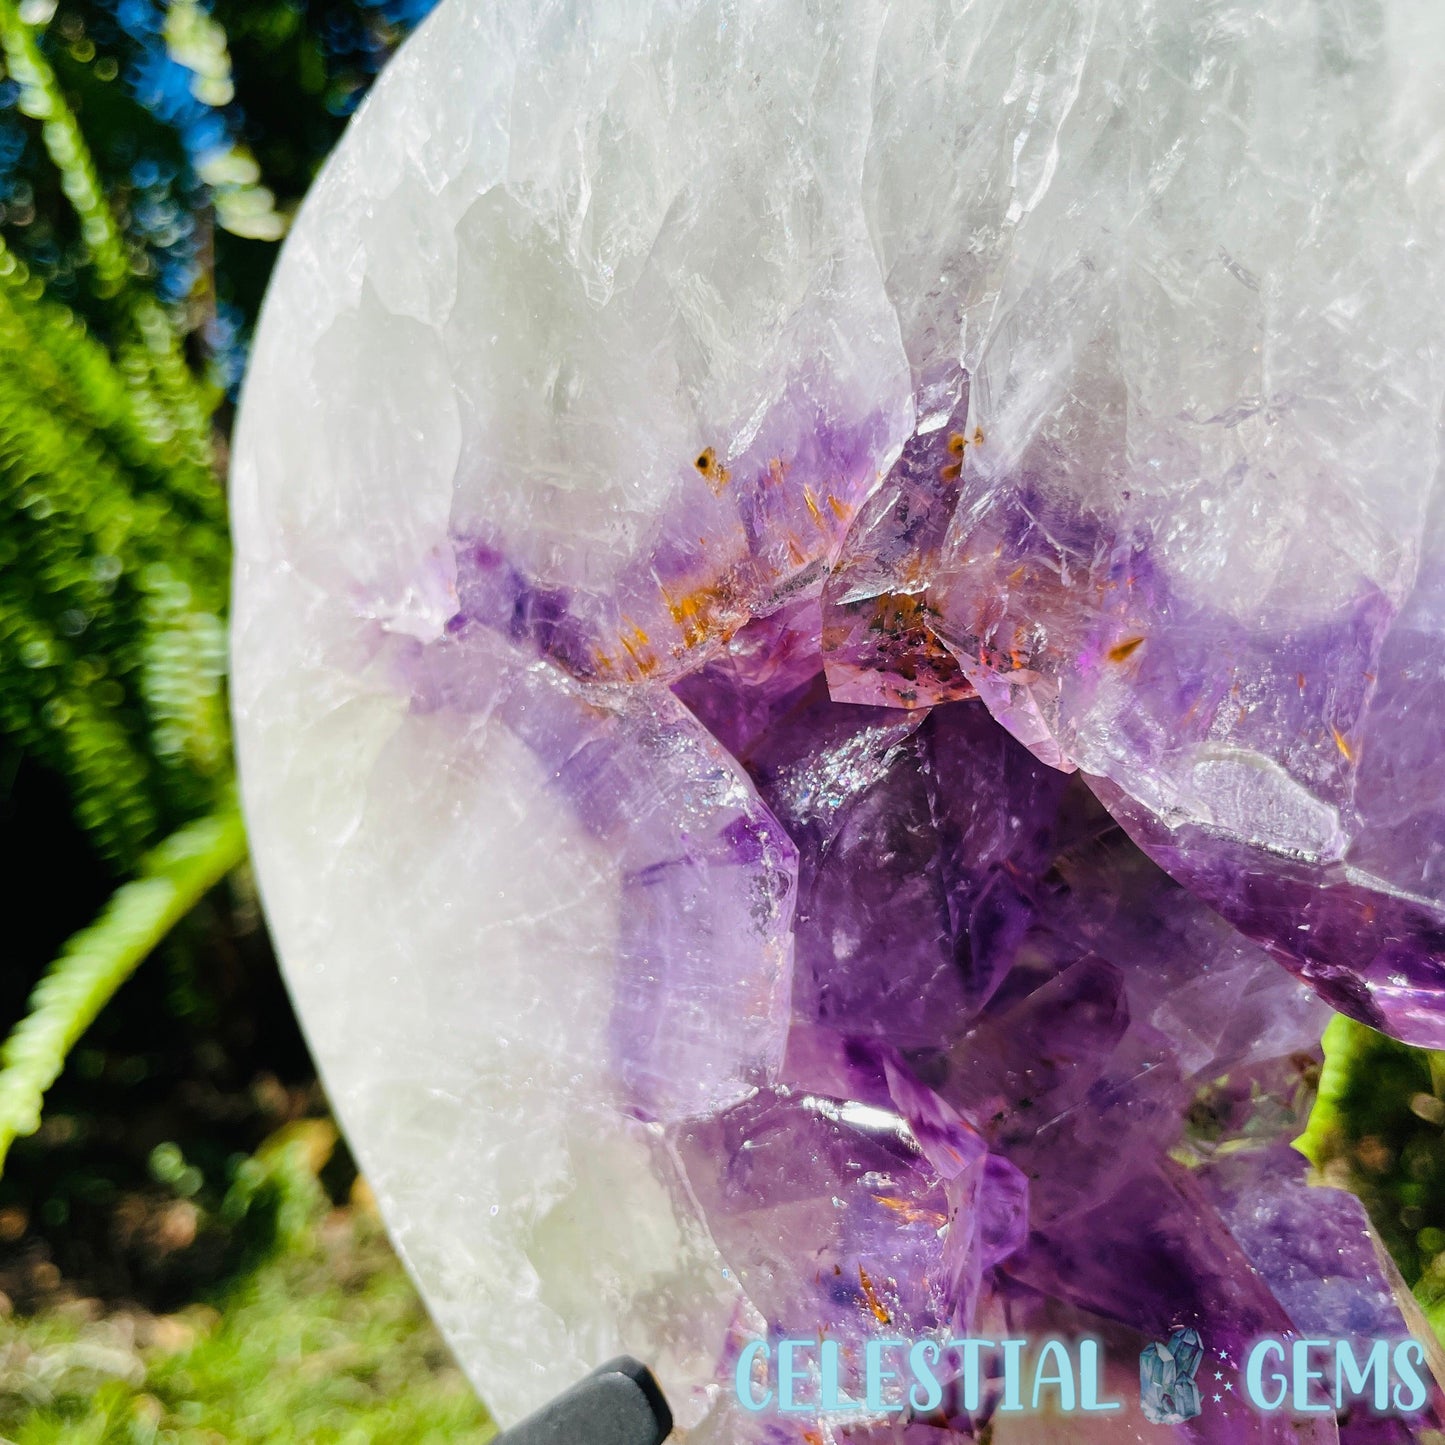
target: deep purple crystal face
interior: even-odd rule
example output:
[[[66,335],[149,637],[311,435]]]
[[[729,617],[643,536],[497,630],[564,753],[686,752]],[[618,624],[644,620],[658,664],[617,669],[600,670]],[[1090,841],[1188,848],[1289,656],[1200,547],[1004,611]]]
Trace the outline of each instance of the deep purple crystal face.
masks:
[[[1207,599],[1184,594],[1154,561],[1172,521],[1129,501],[1098,511],[1032,477],[984,476],[966,477],[923,597],[935,630],[998,720],[1044,760],[1090,772],[1096,793],[1151,857],[1318,991],[1332,1006],[1395,1036],[1426,1046],[1445,1046],[1445,894],[1440,873],[1445,815],[1439,667],[1425,617],[1437,617],[1445,587],[1435,558],[1445,531],[1438,520],[1427,528],[1426,561],[1403,600],[1367,583],[1329,618],[1241,617]]]
[[[1145,551],[1104,540],[1093,523],[1028,492],[975,518],[970,554],[945,567],[969,495],[959,459],[984,441],[952,425],[910,441],[850,530],[829,575],[707,648],[671,684],[600,688],[571,666],[591,645],[575,625],[575,600],[531,588],[498,552],[468,543],[453,624],[400,662],[417,707],[498,715],[529,749],[583,824],[625,862],[608,1044],[616,1108],[663,1131],[680,1194],[700,1215],[742,1297],[719,1380],[749,1337],[833,1340],[854,1356],[876,1341],[1013,1336],[1040,1328],[1110,1337],[1125,1357],[1183,1327],[1201,1332],[1232,1382],[1259,1337],[1398,1338],[1419,1327],[1352,1198],[1304,1183],[1304,1162],[1288,1148],[1308,1106],[1328,1000],[1379,1021],[1381,992],[1311,863],[1251,868],[1248,847],[1212,836],[1194,849],[1184,828],[1169,835],[1107,776],[1071,769],[1064,720],[1112,697],[1121,739],[1147,751],[1176,710],[1199,713],[1202,740],[1226,707],[1186,628],[1145,645],[1131,635],[1166,605]],[[817,1409],[818,1426],[840,1442],[939,1442],[1002,1421],[997,1372],[971,1407],[947,1355],[940,1408],[867,1425]],[[1240,725],[1270,731],[1310,686],[1307,659],[1339,641],[1302,634],[1279,642],[1234,636],[1241,659],[1268,657],[1270,702]],[[1167,1429],[1183,1441],[1296,1440],[1293,1426],[1206,1390],[1201,1416]],[[713,1423],[735,1441],[792,1441],[796,1425],[723,1403]],[[1302,748],[1294,762],[1343,805],[1351,782],[1339,756],[1319,762]],[[1366,1440],[1387,1425],[1348,1410],[1304,1438]],[[1092,567],[1107,601],[1084,620],[1061,582]],[[1008,583],[973,614],[969,578],[1008,565]],[[1372,905],[1369,928],[1418,906],[1392,899]],[[1354,626],[1362,658],[1378,638],[1367,609]],[[1118,686],[1125,672],[1145,694],[1126,710]],[[1331,707],[1352,705],[1339,677],[1327,689]],[[1395,927],[1405,955],[1425,934]],[[1439,1000],[1426,990],[1417,1011],[1431,1019]],[[1398,1023],[1402,974],[1387,987]],[[1077,672],[1055,689],[1064,652]],[[1289,921],[1306,939],[1279,943]]]
[[[1286,1144],[1302,1124],[1327,1011],[1314,994],[1143,853],[1079,775],[1048,765],[975,701],[882,686],[903,653],[916,681],[918,656],[887,628],[871,628],[864,662],[858,630],[829,636],[837,572],[824,590],[821,638],[804,603],[741,630],[726,652],[674,688],[728,745],[798,853],[788,1045],[781,1069],[746,1103],[671,1131],[691,1189],[762,1328],[779,1335],[855,1340],[1028,1329],[1045,1317],[1059,1330],[1122,1329],[1134,1348],[1184,1325],[1199,1330],[1234,1389],[1172,1434],[1191,1441],[1334,1439],[1334,1421],[1296,1426],[1249,1410],[1234,1393],[1248,1348],[1261,1336],[1402,1337],[1412,1325],[1354,1199],[1304,1182],[1304,1162]],[[999,1405],[994,1393],[971,1413],[954,1401],[929,1418],[859,1429],[832,1422],[838,1440],[933,1440],[976,1429]],[[897,496],[864,510],[857,534],[873,538],[889,522],[926,551]],[[922,468],[907,448],[901,485],[936,493],[936,455],[950,456],[945,432]],[[735,1421],[738,1439],[792,1439],[765,1421]],[[1367,1438],[1358,1412],[1344,1412],[1341,1438]],[[1104,658],[1111,634],[1075,641]],[[1093,1423],[1075,1438],[1113,1438]]]
[[[1072,1331],[1112,1339],[1124,1358],[1184,1327],[1200,1331],[1233,1383],[1258,1338],[1396,1338],[1420,1327],[1352,1198],[1304,1183],[1304,1162],[1288,1148],[1310,1099],[1328,1001],[1379,1023],[1438,1018],[1424,954],[1430,923],[1418,899],[1364,898],[1359,872],[1330,874],[1304,854],[1257,867],[1249,844],[1181,823],[1171,831],[1106,773],[1072,767],[1077,720],[1109,709],[1122,755],[1168,760],[1184,745],[1208,749],[1234,704],[1204,655],[1219,629],[1172,603],[1143,546],[1122,543],[1085,515],[1026,487],[986,508],[970,498],[962,408],[948,426],[910,440],[843,540],[830,569],[716,643],[697,637],[676,678],[598,686],[595,637],[578,623],[578,599],[531,586],[499,552],[470,541],[460,550],[459,611],[441,637],[398,660],[416,708],[497,716],[523,742],[585,828],[622,860],[622,895],[607,1041],[612,1107],[662,1132],[680,1200],[697,1210],[741,1295],[719,1381],[749,1337],[833,1340],[855,1356],[871,1342]],[[1338,718],[1370,701],[1350,670],[1377,656],[1385,619],[1366,606],[1341,634],[1227,635],[1241,666],[1262,668],[1259,696],[1213,759],[1278,736],[1300,698]],[[936,1410],[866,1424],[816,1411],[836,1442],[938,1442],[1006,1422],[997,1372],[972,1406],[945,1355],[946,1398]],[[1186,1441],[1371,1440],[1370,1430],[1415,1430],[1350,1413],[1297,1427],[1207,1390],[1199,1417],[1166,1430]],[[1345,815],[1356,783],[1346,742],[1322,758],[1302,740],[1288,761]],[[796,1422],[742,1413],[724,1400],[713,1425],[741,1443],[794,1440]],[[1379,929],[1391,930],[1390,965],[1359,962]],[[1419,833],[1418,813],[1361,839]],[[1308,667],[1319,654],[1337,670],[1323,683]],[[1075,605],[1086,576],[1099,605]]]

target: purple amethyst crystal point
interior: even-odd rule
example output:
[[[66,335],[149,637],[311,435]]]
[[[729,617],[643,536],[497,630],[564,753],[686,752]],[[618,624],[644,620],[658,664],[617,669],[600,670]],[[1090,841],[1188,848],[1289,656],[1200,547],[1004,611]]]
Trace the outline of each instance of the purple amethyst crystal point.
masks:
[[[892,710],[859,708],[831,703],[819,677],[809,702],[799,707],[753,751],[752,764],[765,800],[800,846],[800,901],[795,930],[794,1014],[845,1032],[882,1036],[901,1046],[941,1044],[967,1005],[966,977],[957,966],[927,782],[919,769],[918,718]]]
[[[716,738],[738,758],[746,761],[757,740],[807,692],[822,667],[819,612],[816,596],[793,602],[766,616],[753,619],[730,638],[722,651],[699,669],[679,679],[672,688]]]
[[[1412,1337],[1423,1345],[1431,1390],[1424,1408],[1406,1416],[1381,1417],[1369,1395],[1351,1402],[1340,1418],[1340,1440],[1355,1445],[1383,1445],[1422,1438],[1419,1431],[1438,1432],[1442,1416],[1441,1380],[1445,1378],[1445,1359],[1430,1327],[1369,1224],[1359,1200],[1341,1190],[1305,1183],[1305,1160],[1281,1142],[1271,1146],[1221,1155],[1204,1170],[1204,1179],[1229,1230],[1289,1316],[1297,1337],[1347,1342],[1359,1362],[1365,1361],[1378,1340],[1391,1346]]]
[[[1350,1340],[1362,1360],[1374,1339],[1400,1340],[1412,1335],[1438,1349],[1415,1303],[1369,1225],[1361,1201],[1344,1191],[1305,1183],[1305,1160],[1284,1144],[1225,1156],[1210,1164],[1205,1177],[1227,1226],[1288,1313],[1300,1337]],[[1436,1371],[1445,1374],[1437,1358]]]
[[[1158,1163],[1135,1170],[1115,1193],[1065,1227],[1034,1234],[1026,1254],[1009,1261],[1008,1272],[1027,1285],[1107,1317],[1126,1321],[1150,1338],[1164,1338],[1180,1324],[1197,1329],[1232,1360],[1241,1361],[1256,1340],[1291,1331],[1290,1319],[1248,1260],[1193,1178],[1175,1164]]]
[[[1049,840],[1064,780],[1008,738],[976,704],[940,709],[931,714],[837,704],[819,679],[752,747],[746,761],[766,803],[800,848],[799,901],[795,930],[794,1014],[849,1033],[879,1036],[902,1048],[946,1045],[998,987],[1033,917],[1032,891],[1049,861]]]
[[[1018,1249],[1026,1236],[1027,1184],[1008,1161],[990,1156],[980,1132],[915,1077],[892,1049],[805,1027],[797,1031],[783,1070],[788,1086],[764,1091],[705,1122],[678,1127],[674,1145],[714,1237],[738,1273],[750,1301],[780,1333],[807,1336],[820,1329],[836,1338],[855,1339],[861,1322],[872,1335],[968,1328],[982,1273]]]
[[[795,846],[759,800],[739,766],[672,695],[662,688],[584,692],[560,671],[537,666],[488,632],[476,637],[463,630],[419,650],[407,662],[416,709],[462,718],[477,714],[524,746],[576,827],[616,863],[618,893],[608,1030],[617,1101],[639,1118],[666,1120],[722,1108],[776,1072],[783,1057],[791,993],[792,923],[797,864]]]
[[[1419,576],[1392,599],[1369,585],[1317,622],[1283,616],[1243,621],[1209,596],[1182,596],[1155,539],[1162,523],[1127,507],[1115,514],[1086,506],[1065,490],[996,477],[965,480],[948,545],[928,592],[936,626],[993,715],[1046,762],[1088,772],[1092,787],[1152,857],[1303,978],[1335,1007],[1407,1040],[1436,1047],[1445,1042],[1445,887],[1436,876],[1434,838],[1445,826],[1445,772],[1436,773],[1436,754],[1415,757],[1433,700],[1418,660],[1432,648],[1417,620],[1445,597],[1432,559],[1445,549],[1445,526],[1425,547]]]
[[[837,701],[916,708],[974,696],[956,658],[935,635],[927,593],[928,578],[937,571],[939,554],[959,492],[959,482],[969,443],[966,402],[939,428],[912,436],[877,492],[862,506],[823,591],[823,651],[830,693]]]
[[[712,1234],[751,1302],[778,1337],[811,1338],[821,1332],[849,1340],[927,1334],[946,1329],[971,1306],[943,1253],[952,1204],[939,1174],[896,1111],[810,1094],[766,1090],[711,1119],[681,1129],[675,1146]]]
[[[1029,1181],[1030,1238],[1001,1267],[1007,1277],[1163,1340],[1181,1319],[1233,1352],[1270,1329],[1291,1329],[1290,1316],[1263,1282],[1210,1195],[1169,1157],[1186,1146],[1185,1121],[1203,1098],[1218,1099],[1221,1075],[1268,1084],[1278,1107],[1253,1113],[1217,1103],[1208,1148],[1230,1127],[1280,1139],[1298,1130],[1299,1117],[1286,1106],[1301,1058],[1309,1060],[1326,1013],[1316,999],[1141,856],[1075,781],[1061,801],[1055,860],[1018,961],[982,1014],[951,1049],[935,1089],[966,1117],[978,1120],[992,1151],[1017,1165]]]

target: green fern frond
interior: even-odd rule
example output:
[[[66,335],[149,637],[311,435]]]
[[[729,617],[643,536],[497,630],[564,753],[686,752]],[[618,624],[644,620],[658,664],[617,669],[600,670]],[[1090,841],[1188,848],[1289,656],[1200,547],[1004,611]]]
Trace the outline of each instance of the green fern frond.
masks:
[[[279,241],[286,228],[285,218],[276,210],[275,195],[260,183],[260,169],[250,149],[237,141],[197,160],[197,173],[210,192],[218,226],[232,234],[256,240]],[[192,73],[191,92],[206,104],[216,107],[227,106],[235,95],[228,41],[224,26],[197,0],[168,0],[163,34],[169,56]]]
[[[37,1129],[43,1097],[60,1073],[72,1047],[131,973],[203,896],[241,862],[245,854],[245,835],[238,811],[230,807],[181,829],[150,855],[137,878],[117,891],[94,924],[72,937],[32,993],[29,1011],[0,1050],[0,1165],[15,1139]]]
[[[219,394],[191,373],[170,314],[139,275],[120,221],[109,205],[93,158],[38,37],[13,0],[0,0],[0,51],[77,215],[95,295],[107,306],[102,341],[0,242],[0,537],[0,731],[67,782],[79,824],[121,872],[130,875],[92,926],[75,935],[35,988],[28,1013],[0,1050],[0,1165],[14,1140],[38,1127],[42,1102],[72,1047],[136,967],[245,855],[244,831],[232,796],[230,740],[224,688],[229,548],[223,496],[212,451],[211,418]],[[237,146],[208,175],[220,223],[242,234],[276,236],[282,224],[248,154]],[[166,43],[220,104],[231,77],[225,34],[193,0],[170,0]]]
[[[215,400],[186,366],[175,330],[160,303],[149,290],[133,285],[133,269],[119,222],[107,202],[95,163],[74,115],[30,25],[21,16],[14,0],[0,0],[0,42],[11,77],[19,88],[19,109],[40,123],[43,142],[60,175],[63,190],[79,218],[82,238],[95,275],[96,294],[118,303],[122,318],[134,332],[134,342],[122,343],[120,350],[138,353],[144,360],[147,380],[193,461],[204,466],[211,456],[210,419]]]
[[[0,371],[0,463],[7,475],[0,489],[11,499],[22,489],[43,511],[48,531],[61,529],[88,537],[99,552],[120,556],[129,550],[137,559],[166,558],[205,591],[210,606],[222,602],[227,546],[222,521],[182,507],[158,486],[156,467],[130,465],[114,436],[115,419],[96,409],[95,396],[68,389],[48,348],[54,337],[54,328],[37,326],[33,316],[28,329],[38,342]],[[0,346],[20,329],[9,324],[11,309],[0,300]]]
[[[223,690],[227,656],[225,630],[216,614],[199,611],[192,605],[190,588],[159,562],[149,567],[142,581],[147,591],[144,659],[142,685],[150,721],[153,751],[161,763],[207,779],[218,777],[229,761],[228,723]]]
[[[139,469],[127,465],[116,431],[144,450],[105,360],[94,355],[84,332],[76,334],[63,307],[7,290],[0,280],[0,345],[20,330],[35,343],[0,372],[0,666],[6,679],[0,725],[68,781],[79,818],[107,856],[122,862],[151,844],[163,829],[210,807],[229,758],[222,680],[228,545],[222,523],[188,516],[154,486],[154,457]]]
[[[127,714],[125,689],[92,659],[77,655],[72,645],[25,611],[11,591],[8,583],[0,594],[0,671],[7,683],[0,691],[0,727],[68,782],[78,823],[92,836],[103,855],[119,863],[136,856],[155,838],[161,821],[155,773]]]
[[[0,40],[11,77],[19,89],[19,107],[24,114],[40,122],[46,149],[59,172],[63,191],[80,219],[82,237],[96,274],[97,288],[102,295],[117,296],[128,283],[131,267],[120,229],[108,205],[91,155],[71,108],[65,103],[52,68],[42,54],[32,27],[22,19],[14,0],[0,0]]]
[[[152,395],[123,370],[69,307],[46,296],[41,284],[0,238],[0,344],[10,369],[23,374],[29,386],[70,419],[100,433],[144,485],[175,498],[197,516],[219,527],[224,525],[224,503],[212,471],[176,444],[172,428]]]
[[[1345,1113],[1358,1057],[1370,1046],[1371,1030],[1343,1014],[1334,1014],[1327,1026],[1322,1039],[1324,1061],[1314,1103],[1304,1132],[1293,1141],[1293,1147],[1305,1156],[1317,1170],[1324,1171],[1337,1150],[1341,1133],[1345,1126]]]
[[[189,515],[154,487],[147,472],[125,465],[125,458],[105,432],[106,417],[96,416],[86,401],[67,396],[52,383],[54,368],[38,351],[0,372],[0,496],[18,506],[23,495],[31,518],[44,521],[47,536],[86,540],[97,553],[119,557],[131,571],[153,560],[163,560],[187,579],[206,608],[214,610],[224,603],[228,545],[222,522]],[[4,308],[0,306],[0,339],[5,336]]]

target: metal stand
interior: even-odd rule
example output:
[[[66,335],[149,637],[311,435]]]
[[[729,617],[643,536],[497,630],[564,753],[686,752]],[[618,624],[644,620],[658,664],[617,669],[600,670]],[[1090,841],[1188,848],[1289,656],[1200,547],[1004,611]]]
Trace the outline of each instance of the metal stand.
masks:
[[[672,1432],[672,1414],[652,1373],[637,1361],[625,1356],[609,1361],[533,1415],[494,1440],[491,1445],[661,1445]]]

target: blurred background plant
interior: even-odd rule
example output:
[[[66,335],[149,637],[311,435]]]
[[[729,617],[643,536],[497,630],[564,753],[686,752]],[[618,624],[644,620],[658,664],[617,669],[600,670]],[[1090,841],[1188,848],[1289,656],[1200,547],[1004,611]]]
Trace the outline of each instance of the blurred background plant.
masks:
[[[452,1440],[483,1438],[488,1427],[395,1263],[325,1107],[260,923],[234,791],[225,695],[226,437],[260,300],[289,216],[385,59],[436,0],[0,0],[0,794],[11,861],[0,871],[10,964],[0,977],[0,1024],[15,1024],[0,1060],[0,1432],[13,1441]],[[1305,1145],[1324,1176],[1359,1192],[1438,1329],[1445,1324],[1445,1063],[1338,1020]]]
[[[287,221],[373,75],[430,3],[402,0],[205,4],[197,0],[0,0],[0,802],[12,848],[0,876],[11,948],[0,997],[11,1032],[0,1056],[0,1424],[10,1440],[444,1440],[484,1438],[487,1420],[442,1348],[392,1255],[326,1111],[260,924],[236,805],[224,683],[228,552],[224,484],[228,425],[261,295]]]

